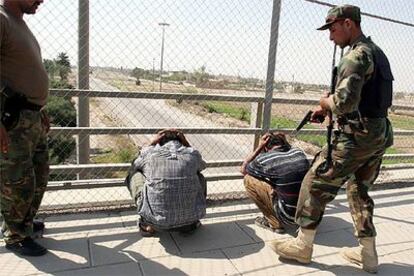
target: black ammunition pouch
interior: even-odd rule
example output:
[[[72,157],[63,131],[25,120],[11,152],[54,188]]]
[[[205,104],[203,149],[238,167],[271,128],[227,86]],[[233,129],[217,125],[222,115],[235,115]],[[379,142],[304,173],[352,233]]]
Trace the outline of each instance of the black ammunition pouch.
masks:
[[[21,110],[26,109],[36,111],[40,111],[42,107],[38,105],[30,103],[24,95],[15,92],[8,87],[5,87],[1,92],[1,110],[0,119],[2,124],[8,132],[9,131],[16,127],[19,121],[20,115]]]

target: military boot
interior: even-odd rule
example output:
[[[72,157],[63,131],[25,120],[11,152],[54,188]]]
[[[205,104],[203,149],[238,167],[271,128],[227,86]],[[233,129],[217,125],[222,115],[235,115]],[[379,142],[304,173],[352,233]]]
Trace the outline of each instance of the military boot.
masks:
[[[362,266],[362,269],[370,273],[376,273],[378,266],[378,257],[375,244],[375,237],[368,237],[364,238],[359,238],[359,246],[355,248],[348,248],[341,252],[342,257],[348,261],[357,265]]]
[[[39,244],[35,242],[32,238],[28,237],[23,240],[15,243],[9,244],[6,243],[5,248],[17,254],[25,256],[40,256],[44,255],[48,252],[46,248]]]
[[[297,237],[295,238],[286,239],[281,241],[276,240],[269,245],[280,257],[287,259],[294,260],[301,263],[308,264],[312,261],[311,260],[313,249],[313,243],[316,232],[315,230],[304,229],[300,228]]]

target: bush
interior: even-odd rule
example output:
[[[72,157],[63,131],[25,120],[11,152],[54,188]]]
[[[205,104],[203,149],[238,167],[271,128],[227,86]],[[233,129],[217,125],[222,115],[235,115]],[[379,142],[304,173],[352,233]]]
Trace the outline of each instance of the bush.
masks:
[[[64,127],[76,127],[76,110],[73,103],[68,99],[61,97],[54,96],[50,96],[46,108],[47,111],[51,120],[52,124]]]
[[[58,135],[48,140],[50,163],[51,164],[60,164],[64,163],[65,160],[70,157],[75,149],[76,145],[75,139],[72,137],[68,137],[64,135]]]
[[[50,118],[52,125],[64,127],[76,127],[76,110],[73,103],[69,98],[53,96],[49,96],[48,103],[46,106],[46,110]],[[48,141],[50,164],[60,164],[64,163],[66,159],[70,157],[74,151],[76,147],[76,143],[74,138],[70,136],[61,135],[57,135],[49,139]],[[65,85],[57,82],[53,88],[55,88],[58,86],[65,87]]]
[[[74,104],[69,97],[65,97],[49,96],[46,111],[50,118],[52,125],[64,127],[76,127],[76,110]],[[69,60],[69,58],[66,53],[59,53],[57,59],[51,60],[44,60],[43,62],[49,76],[49,84],[50,88],[59,89],[73,89],[74,87],[68,83],[68,76],[71,71],[71,66]],[[59,164],[64,163],[66,159],[70,157],[75,149],[76,145],[75,139],[73,137],[62,135],[58,135],[48,140],[50,164]],[[55,73],[59,73],[60,79],[56,81],[55,77]]]

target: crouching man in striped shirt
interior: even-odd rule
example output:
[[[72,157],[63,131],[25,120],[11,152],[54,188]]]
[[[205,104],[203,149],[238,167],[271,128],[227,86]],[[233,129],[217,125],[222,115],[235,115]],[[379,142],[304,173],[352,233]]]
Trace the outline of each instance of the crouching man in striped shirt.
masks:
[[[157,231],[178,231],[184,233],[191,233],[201,225],[199,220],[206,215],[206,182],[201,172],[206,166],[199,152],[192,148],[182,132],[174,129],[166,129],[157,133],[149,146],[143,148],[139,155],[133,162],[125,182],[131,194],[137,205],[139,217],[138,225],[142,236],[151,236]]]
[[[294,220],[297,202],[302,181],[309,168],[309,164],[303,151],[297,148],[291,147],[283,133],[267,133],[262,137],[258,146],[255,151],[248,156],[242,164],[241,171],[244,176],[244,184],[248,195],[256,204],[264,216],[256,218],[255,224],[266,229],[279,233],[284,233],[284,224],[294,224]]]

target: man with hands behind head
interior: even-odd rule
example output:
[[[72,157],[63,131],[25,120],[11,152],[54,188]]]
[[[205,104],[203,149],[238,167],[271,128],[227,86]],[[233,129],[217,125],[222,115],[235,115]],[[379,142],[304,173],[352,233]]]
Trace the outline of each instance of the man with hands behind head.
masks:
[[[299,192],[303,178],[309,168],[309,164],[303,151],[290,145],[283,133],[278,132],[274,133],[268,133],[262,136],[259,144],[255,151],[246,158],[241,168],[241,172],[244,176],[244,184],[248,195],[255,203],[265,216],[256,218],[255,224],[270,231],[280,233],[284,233],[284,225],[289,224],[294,224],[294,218]]]
[[[175,129],[166,129],[157,133],[148,146],[143,148],[138,156],[133,162],[126,179],[126,183],[138,208],[139,220],[138,225],[143,236],[151,236],[158,230],[176,231],[190,233],[200,226],[199,220],[206,214],[206,182],[201,172],[206,166],[199,152],[192,148],[182,132]]]

